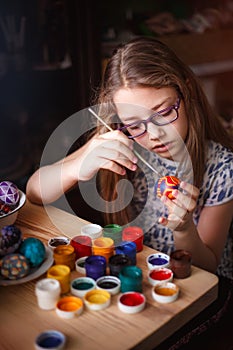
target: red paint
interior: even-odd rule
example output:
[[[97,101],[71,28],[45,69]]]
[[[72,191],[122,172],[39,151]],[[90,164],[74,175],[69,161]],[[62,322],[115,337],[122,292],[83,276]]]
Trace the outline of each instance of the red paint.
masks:
[[[81,235],[80,236],[76,236],[71,239],[70,244],[71,245],[74,247],[76,255],[76,259],[86,256],[88,256],[92,255],[92,241],[90,237],[89,236]]]
[[[144,298],[142,294],[135,292],[130,292],[122,295],[120,299],[121,303],[127,306],[137,306],[143,303],[144,302]]]
[[[143,250],[143,236],[144,236],[142,228],[137,226],[131,226],[124,228],[122,232],[122,240],[124,241],[128,241],[135,242],[135,243],[137,247],[137,252],[139,252]]]
[[[166,280],[170,278],[171,276],[171,272],[169,270],[165,269],[159,269],[157,270],[152,270],[150,274],[150,277],[155,280]]]

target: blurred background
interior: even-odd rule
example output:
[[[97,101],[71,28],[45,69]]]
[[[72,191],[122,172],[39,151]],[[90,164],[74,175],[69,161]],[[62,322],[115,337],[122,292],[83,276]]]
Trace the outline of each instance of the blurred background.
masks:
[[[137,35],[153,35],[168,44],[194,71],[200,78],[210,102],[221,116],[225,126],[231,131],[233,126],[233,1],[229,0],[155,0],[120,0],[116,1],[92,0],[12,0],[8,1],[0,0],[0,176],[0,181],[7,180],[14,181],[23,191],[29,175],[38,168],[43,149],[51,133],[60,123],[74,113],[92,104],[96,89],[99,85],[105,65],[114,48],[119,44]]]

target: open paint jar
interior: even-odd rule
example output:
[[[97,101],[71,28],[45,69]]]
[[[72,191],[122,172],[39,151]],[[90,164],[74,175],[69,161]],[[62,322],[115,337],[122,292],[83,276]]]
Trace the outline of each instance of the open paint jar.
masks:
[[[175,284],[171,282],[164,282],[153,287],[152,292],[152,296],[154,300],[160,303],[169,303],[174,301],[178,298],[179,290],[178,286]]]
[[[110,305],[111,301],[111,295],[109,292],[102,290],[94,290],[87,292],[84,297],[84,301],[85,305],[89,310],[96,311],[102,310],[106,308]]]
[[[147,261],[147,265],[149,269],[149,270],[157,268],[165,268],[169,267],[170,258],[169,255],[162,253],[155,253],[150,255],[149,255],[146,260]]]
[[[83,302],[80,298],[73,296],[65,296],[58,301],[56,307],[56,312],[59,317],[69,319],[75,317],[73,316],[79,315],[82,313],[83,309]]]
[[[81,277],[74,279],[71,283],[71,293],[76,296],[81,297],[83,297],[87,292],[96,288],[96,284],[95,280],[89,277]]]
[[[105,290],[109,292],[111,295],[115,295],[119,293],[120,291],[121,282],[118,277],[112,276],[104,276],[97,279],[96,284],[96,288],[101,290]]]
[[[165,282],[171,282],[173,278],[173,274],[171,270],[167,268],[161,268],[157,269],[154,269],[149,271],[148,276],[148,280],[151,285],[154,286],[160,283]]]
[[[35,341],[35,349],[38,350],[62,350],[64,347],[66,340],[66,338],[64,334],[58,331],[54,330],[47,330],[38,335],[38,336]]]
[[[118,299],[118,308],[123,312],[131,314],[137,313],[143,310],[145,306],[146,302],[145,296],[142,294],[138,292],[125,292],[127,293],[123,293]]]

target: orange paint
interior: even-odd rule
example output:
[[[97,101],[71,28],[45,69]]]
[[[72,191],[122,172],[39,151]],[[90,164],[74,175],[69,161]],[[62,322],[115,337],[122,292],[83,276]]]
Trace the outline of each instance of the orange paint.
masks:
[[[169,296],[171,296],[177,293],[177,290],[175,289],[163,287],[159,288],[155,288],[155,292],[160,295]]]

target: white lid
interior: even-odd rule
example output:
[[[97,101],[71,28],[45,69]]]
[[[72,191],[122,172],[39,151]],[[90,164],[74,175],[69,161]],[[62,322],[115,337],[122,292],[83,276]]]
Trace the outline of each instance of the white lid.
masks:
[[[164,282],[153,287],[152,290],[152,296],[154,300],[160,303],[169,303],[175,301],[178,297],[179,291],[179,287],[175,284],[171,282]]]
[[[96,284],[95,280],[89,277],[80,277],[71,281],[70,287],[71,291],[72,294],[74,295],[82,298],[87,292],[96,288]]]
[[[133,292],[126,292],[120,295],[118,299],[118,307],[121,311],[125,313],[132,314],[137,313],[141,311],[145,308],[146,300],[145,296],[141,293],[131,291]]]
[[[120,291],[121,283],[120,279],[114,276],[105,276],[98,278],[96,281],[96,288],[100,290],[104,290],[108,291],[111,295],[115,295],[119,293]],[[110,285],[112,284],[113,286]]]
[[[156,253],[148,255],[147,258],[146,257],[147,265],[150,270],[156,268],[162,268],[169,267],[170,260],[170,256],[166,254],[162,253]]]
[[[102,232],[103,228],[100,225],[96,224],[88,224],[81,227],[81,235],[89,236],[92,240],[98,238],[102,236]]]

